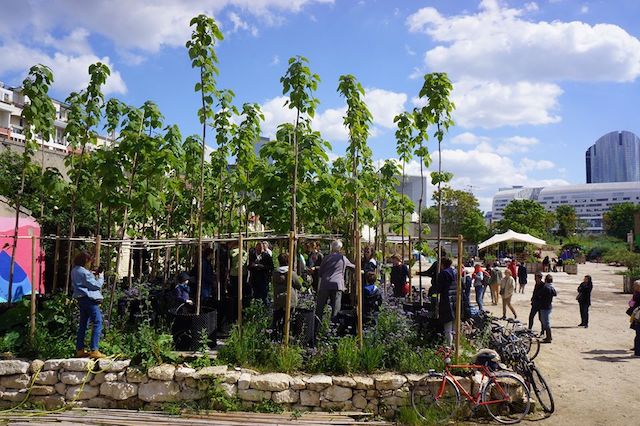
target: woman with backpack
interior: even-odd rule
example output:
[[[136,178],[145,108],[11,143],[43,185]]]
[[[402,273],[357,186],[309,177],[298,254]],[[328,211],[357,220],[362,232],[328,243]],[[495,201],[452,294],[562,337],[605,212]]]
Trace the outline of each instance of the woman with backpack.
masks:
[[[577,289],[578,293],[576,300],[578,301],[580,309],[581,323],[577,326],[582,326],[588,329],[589,313],[589,308],[591,301],[591,293],[593,288],[592,279],[590,275],[585,275],[584,279]]]

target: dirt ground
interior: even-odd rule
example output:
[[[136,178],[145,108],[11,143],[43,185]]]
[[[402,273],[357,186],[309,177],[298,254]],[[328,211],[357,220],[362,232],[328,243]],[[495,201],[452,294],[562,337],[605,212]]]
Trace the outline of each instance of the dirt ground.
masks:
[[[551,386],[556,406],[556,412],[546,419],[529,424],[540,423],[547,425],[640,425],[640,358],[635,358],[632,351],[634,331],[629,328],[628,317],[625,313],[630,295],[622,293],[622,277],[614,273],[625,269],[601,264],[588,263],[578,265],[578,275],[570,275],[563,273],[552,273],[558,296],[554,299],[551,320],[553,335],[553,343],[543,345],[540,354],[535,361]],[[576,299],[577,287],[586,274],[592,275],[594,286],[590,311],[589,328],[576,327],[580,322],[579,308]],[[534,277],[530,274],[524,294],[516,293],[512,300],[519,319],[527,320],[530,308],[530,300],[533,287]],[[496,315],[502,315],[501,305],[492,306],[487,295],[484,307]],[[540,331],[540,322],[536,319],[533,330]]]

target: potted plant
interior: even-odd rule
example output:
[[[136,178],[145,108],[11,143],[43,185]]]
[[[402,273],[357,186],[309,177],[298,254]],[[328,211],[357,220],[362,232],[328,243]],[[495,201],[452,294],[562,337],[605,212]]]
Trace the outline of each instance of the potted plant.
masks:
[[[540,261],[540,259],[532,255],[530,255],[526,261],[526,266],[528,273],[534,274],[540,272],[542,272],[542,264]]]
[[[630,268],[623,273],[623,292],[626,293],[631,294],[633,291],[632,287],[634,282],[637,280],[640,280],[640,266],[635,268]]]
[[[568,274],[575,275],[578,273],[577,263],[576,263],[575,259],[568,259],[563,262],[563,271]]]

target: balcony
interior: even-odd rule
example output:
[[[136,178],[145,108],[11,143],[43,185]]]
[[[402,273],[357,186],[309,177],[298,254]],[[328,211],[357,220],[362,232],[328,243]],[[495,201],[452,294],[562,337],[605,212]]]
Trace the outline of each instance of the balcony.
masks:
[[[0,136],[2,136],[8,139],[10,139],[12,134],[11,129],[3,127],[0,127]]]

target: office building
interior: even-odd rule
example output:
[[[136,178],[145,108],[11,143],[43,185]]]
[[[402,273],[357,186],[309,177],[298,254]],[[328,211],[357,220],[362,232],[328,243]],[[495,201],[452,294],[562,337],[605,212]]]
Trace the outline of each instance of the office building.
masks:
[[[609,210],[612,205],[628,202],[640,205],[640,184],[636,182],[612,182],[610,183],[599,183],[530,188],[516,187],[501,189],[493,198],[493,220],[497,221],[503,218],[504,207],[513,200],[531,199],[538,202],[548,211],[554,211],[559,205],[568,205],[574,208],[577,216],[584,226],[584,231],[598,233],[603,232],[603,214]]]
[[[627,182],[640,182],[640,138],[633,133],[628,131],[615,131],[607,134],[598,139],[595,144],[588,148],[585,155],[586,169],[586,183]]]

